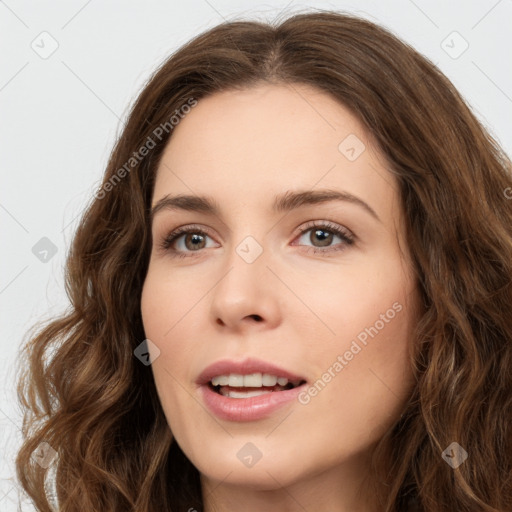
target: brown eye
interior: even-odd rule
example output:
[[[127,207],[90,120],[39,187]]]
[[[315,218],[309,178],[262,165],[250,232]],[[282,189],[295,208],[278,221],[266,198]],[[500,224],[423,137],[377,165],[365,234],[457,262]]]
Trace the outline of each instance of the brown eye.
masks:
[[[312,251],[318,253],[340,250],[344,249],[347,245],[352,245],[354,242],[354,236],[349,232],[340,226],[339,227],[330,223],[325,224],[315,224],[307,226],[301,230],[301,234],[298,240],[303,239],[312,244]],[[337,238],[341,241],[334,245],[335,238]],[[306,236],[307,232],[310,235]]]
[[[199,252],[202,249],[207,248],[206,244],[208,238],[212,238],[203,230],[192,226],[180,228],[172,232],[164,238],[160,244],[161,249],[168,252],[182,256],[187,256],[187,253]]]
[[[187,249],[192,250],[204,248],[205,243],[205,238],[203,235],[196,233],[188,233],[184,235],[184,244]]]
[[[314,243],[319,240],[320,246],[329,246],[333,239],[333,234],[327,230],[321,229],[314,229],[316,230],[311,230],[310,241]]]

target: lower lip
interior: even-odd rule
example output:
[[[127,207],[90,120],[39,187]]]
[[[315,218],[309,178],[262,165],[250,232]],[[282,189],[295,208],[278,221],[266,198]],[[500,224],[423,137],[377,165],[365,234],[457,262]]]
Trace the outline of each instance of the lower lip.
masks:
[[[225,420],[243,422],[253,421],[265,418],[284,405],[298,399],[297,398],[300,392],[304,390],[307,385],[306,383],[295,388],[287,390],[266,393],[258,396],[243,398],[232,398],[226,397],[213,391],[208,384],[200,386],[203,399],[209,409],[218,417]]]

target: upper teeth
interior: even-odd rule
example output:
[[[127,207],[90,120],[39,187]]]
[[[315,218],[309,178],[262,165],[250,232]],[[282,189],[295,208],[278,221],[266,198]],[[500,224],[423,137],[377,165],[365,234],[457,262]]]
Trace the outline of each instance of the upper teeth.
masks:
[[[234,374],[216,376],[211,379],[213,386],[222,385],[220,386],[243,387],[251,387],[274,386],[277,384],[281,386],[286,386],[289,382],[287,378],[266,374],[256,373],[246,375]]]

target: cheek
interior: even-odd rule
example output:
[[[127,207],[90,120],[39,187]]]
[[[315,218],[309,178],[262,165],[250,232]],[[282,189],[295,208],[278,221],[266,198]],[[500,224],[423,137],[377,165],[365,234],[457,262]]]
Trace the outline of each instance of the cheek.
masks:
[[[332,273],[322,289],[311,290],[310,303],[318,312],[325,326],[320,329],[316,343],[309,348],[309,353],[320,375],[329,371],[344,378],[334,378],[333,392],[336,386],[343,397],[358,397],[350,405],[349,410],[367,409],[366,413],[388,416],[380,407],[391,407],[406,397],[412,382],[412,366],[409,357],[412,330],[415,320],[414,288],[410,276],[405,275],[399,259],[385,258],[372,262],[367,260],[364,266],[352,267],[348,272]],[[335,401],[336,393],[332,393],[328,399]]]
[[[175,328],[191,313],[191,308],[198,303],[203,292],[193,282],[179,282],[179,274],[174,274],[171,279],[171,272],[160,265],[151,265],[143,286],[141,298],[141,312],[146,336],[164,341],[170,339]]]
[[[180,392],[181,388],[178,383],[184,381],[183,369],[187,368],[186,359],[186,344],[175,343],[173,336],[179,325],[179,317],[177,311],[179,304],[175,299],[176,295],[171,292],[166,284],[153,273],[148,275],[144,284],[141,297],[141,311],[145,335],[158,349],[158,357],[152,357],[151,369],[158,397],[168,424],[172,432],[179,431],[179,420],[177,425],[175,411],[180,410]]]
[[[197,319],[206,317],[204,295],[211,286],[199,272],[173,272],[168,264],[159,262],[150,266],[142,289],[141,300],[141,313],[145,335],[158,346],[160,353],[159,360],[166,361],[166,367],[172,367],[176,372],[188,366],[179,364],[194,355],[202,341],[197,335]]]
[[[306,291],[309,306],[325,324],[320,333],[327,339],[334,341],[352,340],[358,336],[362,342],[371,337],[370,332],[376,334],[376,330],[388,333],[399,328],[407,316],[407,304],[410,302],[413,290],[410,277],[405,274],[399,258],[385,257],[368,259],[328,273],[324,279],[317,279],[311,283]]]
[[[187,300],[172,287],[173,283],[155,272],[149,272],[144,284],[141,297],[141,312],[145,335],[158,349],[158,357],[154,358],[151,366],[157,390],[166,411],[168,403],[174,401],[177,380],[182,381],[184,377],[182,373],[184,368],[188,368],[186,364],[190,349],[189,344],[176,342],[176,332],[182,327],[181,322],[185,317],[187,311],[190,307]]]

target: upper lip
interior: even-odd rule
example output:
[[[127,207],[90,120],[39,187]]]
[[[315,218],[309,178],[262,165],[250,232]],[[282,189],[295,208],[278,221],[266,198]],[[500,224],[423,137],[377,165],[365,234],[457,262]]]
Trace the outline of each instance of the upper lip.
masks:
[[[195,382],[200,385],[206,385],[214,376],[234,374],[245,375],[255,373],[269,374],[279,377],[284,377],[290,381],[305,381],[305,378],[273,364],[265,361],[253,358],[249,358],[241,361],[228,360],[226,359],[217,361],[204,369]]]

